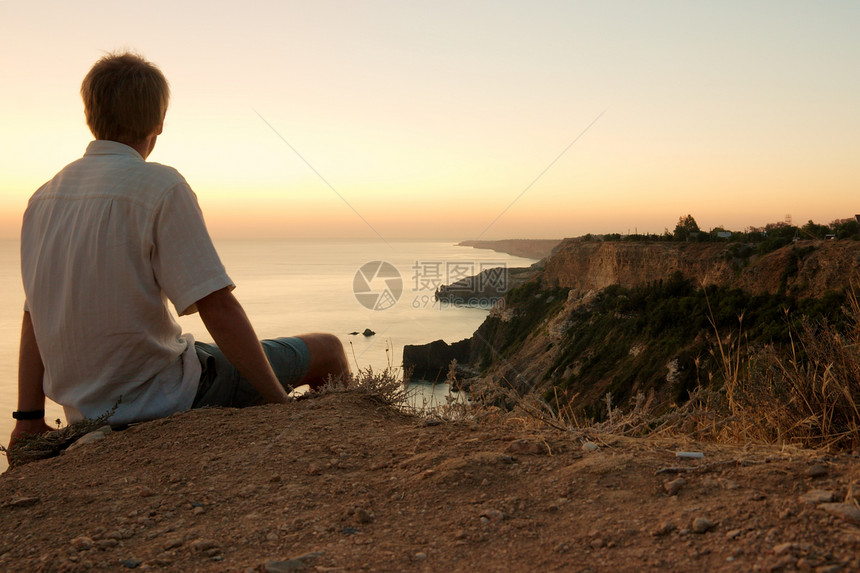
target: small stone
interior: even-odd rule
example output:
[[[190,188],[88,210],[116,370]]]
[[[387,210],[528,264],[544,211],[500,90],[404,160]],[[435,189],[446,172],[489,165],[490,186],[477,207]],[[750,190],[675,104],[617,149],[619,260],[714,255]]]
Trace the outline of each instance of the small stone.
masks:
[[[146,486],[140,486],[139,490],[138,491],[138,495],[141,497],[150,497],[156,495],[156,492],[150,488]]]
[[[263,573],[288,573],[301,570],[306,569],[308,565],[306,562],[315,558],[322,554],[322,552],[313,552],[291,559],[284,561],[269,561],[264,564],[263,569]]]
[[[677,479],[670,481],[664,483],[664,488],[668,495],[673,496],[677,495],[682,488],[688,482],[682,477],[677,478]]]
[[[8,503],[8,507],[28,507],[36,504],[41,500],[37,497],[15,496]]]
[[[826,490],[813,489],[803,494],[798,498],[803,502],[811,504],[816,504],[833,502],[835,498],[834,492]]]
[[[376,333],[372,330],[370,328],[366,328],[362,333],[363,336],[367,337],[374,336]]]
[[[736,539],[742,533],[742,529],[735,529],[728,531],[726,534],[726,538],[732,540]]]
[[[92,548],[95,544],[92,538],[84,536],[80,536],[71,540],[71,544],[76,550],[81,551],[87,550]]]
[[[217,542],[211,539],[200,538],[191,542],[190,546],[193,550],[203,552],[213,549],[216,549],[220,546]]]
[[[594,443],[589,441],[582,444],[581,449],[586,452],[591,452],[596,451],[599,447]]]
[[[714,523],[708,519],[703,517],[698,517],[693,520],[692,526],[692,530],[697,533],[704,533],[708,531],[714,527]]]
[[[589,543],[592,548],[597,549],[604,547],[606,544],[605,539],[598,537],[592,539]]]
[[[860,523],[860,509],[853,503],[824,503],[817,506],[831,514],[850,522]]]
[[[427,558],[427,557],[426,553],[422,552],[419,552],[415,554],[415,559],[419,560],[423,560]]]
[[[101,539],[96,542],[96,546],[100,549],[105,550],[117,546],[119,542],[115,539]]]
[[[828,474],[828,469],[824,466],[820,464],[815,464],[806,470],[806,475],[812,479],[824,477]]]
[[[202,514],[206,511],[205,510],[202,506],[197,506],[199,507],[194,507],[194,509],[192,511],[193,514],[198,515]]]
[[[178,537],[167,540],[162,546],[162,549],[165,551],[179,547],[183,545],[183,540]]]
[[[544,455],[549,453],[549,449],[544,442],[521,439],[511,442],[508,446],[507,451],[514,454],[533,455]]]
[[[373,522],[376,516],[361,507],[356,507],[355,512],[356,520],[360,523],[368,523]]]
[[[100,441],[105,439],[105,434],[99,430],[94,430],[84,435],[77,440],[69,446],[66,450],[71,451],[79,447],[95,442]]]
[[[656,529],[651,533],[654,537],[664,536],[670,534],[678,528],[671,522],[665,522]]]
[[[773,553],[778,556],[784,555],[789,553],[795,548],[795,544],[791,542],[786,542],[774,546],[772,549]]]
[[[505,514],[497,510],[492,509],[484,511],[480,514],[482,518],[486,518],[489,522],[497,522],[501,521],[505,518]]]
[[[134,558],[130,558],[122,561],[122,565],[127,568],[132,569],[136,568],[144,562],[142,560]]]

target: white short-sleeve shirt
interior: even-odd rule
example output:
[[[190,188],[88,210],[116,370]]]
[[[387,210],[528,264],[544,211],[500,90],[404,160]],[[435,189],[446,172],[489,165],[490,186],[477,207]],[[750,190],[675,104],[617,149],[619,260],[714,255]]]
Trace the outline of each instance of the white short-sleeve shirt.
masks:
[[[99,140],[90,143],[84,156],[63,169],[31,197],[22,223],[21,264],[26,301],[45,368],[43,385],[46,396],[63,406],[69,422],[100,416],[120,402],[110,423],[119,424],[162,417],[191,407],[201,375],[192,336],[183,334],[167,308],[168,299],[180,315],[196,312],[195,302],[218,289],[233,286],[211,242],[194,193],[176,169],[145,161],[133,148],[113,141]]]

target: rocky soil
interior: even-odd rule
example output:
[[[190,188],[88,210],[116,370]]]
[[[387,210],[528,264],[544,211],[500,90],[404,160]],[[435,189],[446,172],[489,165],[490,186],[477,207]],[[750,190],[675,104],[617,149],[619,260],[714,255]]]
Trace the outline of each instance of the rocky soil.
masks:
[[[406,415],[359,392],[331,393],[283,406],[198,410],[135,426],[53,458],[9,470],[0,477],[0,570],[7,571],[336,571],[860,571],[860,513],[855,502],[860,469],[857,456],[785,448],[696,444],[682,437],[640,440],[543,428],[527,417],[495,414],[454,422]],[[703,452],[701,459],[678,458],[678,451]]]

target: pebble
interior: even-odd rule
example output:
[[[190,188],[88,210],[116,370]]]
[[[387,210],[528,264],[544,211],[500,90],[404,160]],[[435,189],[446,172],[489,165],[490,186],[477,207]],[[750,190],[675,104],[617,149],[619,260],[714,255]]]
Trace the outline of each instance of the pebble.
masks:
[[[698,517],[693,520],[692,525],[692,530],[697,533],[704,533],[708,531],[714,527],[714,523],[708,519],[703,517]]]
[[[68,447],[63,451],[71,451],[82,446],[95,442],[100,441],[105,439],[105,433],[100,430],[94,430],[84,435],[74,442]]]
[[[369,512],[361,507],[356,507],[355,512],[356,520],[360,523],[369,523],[375,520],[375,515]]]
[[[210,550],[219,548],[219,544],[215,541],[211,539],[200,538],[191,542],[190,546],[193,550],[202,552]]]
[[[652,535],[656,537],[661,536],[667,535],[671,533],[677,529],[673,523],[669,522],[665,522],[652,532]]]
[[[119,542],[115,539],[101,539],[96,542],[96,546],[100,549],[108,549],[117,546]]]
[[[726,538],[732,540],[738,537],[742,533],[742,529],[735,529],[728,531],[726,534]]]
[[[80,536],[71,540],[71,544],[76,550],[81,551],[86,550],[92,548],[95,544],[92,538],[84,536]]]
[[[501,521],[505,518],[505,514],[497,510],[491,509],[484,511],[480,514],[482,518],[485,518],[489,521],[493,522],[497,522]]]
[[[544,455],[549,453],[549,450],[547,446],[544,442],[536,441],[532,441],[524,439],[512,441],[507,447],[507,451],[514,454],[539,455]]]
[[[826,467],[820,464],[815,464],[806,471],[806,475],[811,478],[818,478],[826,476],[829,473]]]
[[[307,565],[306,561],[309,561],[321,555],[323,552],[312,552],[295,558],[283,561],[268,561],[263,566],[264,573],[287,573],[299,570],[305,569]]]
[[[130,558],[122,561],[122,565],[127,568],[134,569],[141,565],[143,562],[142,560],[134,558]]]
[[[40,501],[39,497],[35,497],[15,496],[6,504],[10,507],[28,507],[34,505]]]
[[[850,522],[860,523],[860,509],[853,503],[824,503],[817,506],[831,514]]]
[[[810,490],[800,496],[799,497],[800,501],[811,504],[828,503],[834,501],[835,495],[833,491],[815,489],[814,490]]]
[[[664,482],[664,488],[668,495],[673,496],[677,495],[682,488],[687,484],[686,480],[682,477],[681,477],[671,481]]]
[[[589,441],[584,443],[583,443],[581,448],[583,451],[590,452],[596,451],[598,448],[597,444]]]
[[[167,540],[163,545],[162,548],[165,551],[179,547],[183,544],[183,540],[178,537]]]
[[[791,542],[786,542],[773,546],[772,550],[775,555],[779,556],[790,553],[795,547],[795,544]]]

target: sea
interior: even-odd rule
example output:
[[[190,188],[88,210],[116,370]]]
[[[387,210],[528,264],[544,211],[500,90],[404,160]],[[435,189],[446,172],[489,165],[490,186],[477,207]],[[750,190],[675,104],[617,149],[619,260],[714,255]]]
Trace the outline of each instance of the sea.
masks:
[[[314,332],[329,332],[337,335],[343,343],[353,371],[370,368],[374,370],[401,369],[403,345],[421,344],[441,339],[451,343],[471,336],[488,314],[492,302],[481,298],[464,299],[462,304],[441,304],[433,297],[436,288],[493,268],[529,267],[535,260],[469,247],[457,246],[455,241],[427,241],[252,239],[215,240],[215,245],[236,288],[234,294],[243,306],[260,339]],[[0,310],[0,443],[6,444],[14,423],[10,415],[17,405],[17,358],[24,297],[20,274],[19,245],[18,240],[0,240],[0,287],[5,295]],[[410,389],[414,399],[424,404],[442,403],[449,390],[444,383],[415,382]],[[212,342],[197,314],[178,318],[184,332],[191,332],[198,341]],[[46,418],[50,424],[65,423],[62,408],[49,402],[46,407]],[[0,456],[0,472],[6,469],[5,456]],[[365,337],[366,328],[375,333]]]

